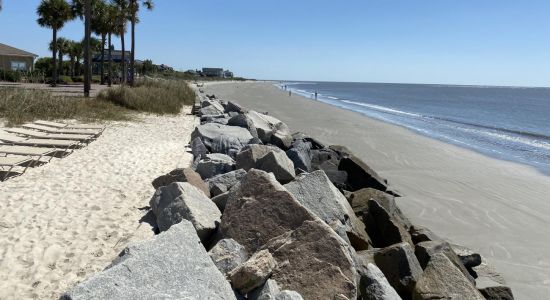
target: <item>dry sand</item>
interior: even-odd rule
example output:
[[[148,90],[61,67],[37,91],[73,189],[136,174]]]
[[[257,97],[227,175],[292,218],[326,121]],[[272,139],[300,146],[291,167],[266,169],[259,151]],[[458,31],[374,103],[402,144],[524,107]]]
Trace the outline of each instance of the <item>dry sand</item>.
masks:
[[[149,224],[139,222],[147,211],[139,209],[147,206],[154,190],[150,183],[154,178],[175,168],[188,166],[192,158],[185,148],[196,119],[189,115],[188,107],[180,116],[143,116],[139,122],[118,122],[109,124],[106,130],[98,140],[62,159],[53,159],[51,163],[29,170],[24,175],[0,183],[0,299],[57,299],[61,293],[92,274],[105,268],[124,247],[130,241],[152,238],[153,233]]]
[[[346,145],[388,180],[394,188],[406,195],[399,200],[399,205],[414,223],[427,226],[440,235],[480,252],[504,274],[517,299],[547,299],[550,294],[550,179],[530,167],[491,158],[472,151],[418,135],[406,129],[368,118],[362,115],[298,96],[289,96],[269,83],[223,83],[205,85],[205,93],[217,95],[225,100],[234,100],[251,109],[265,111],[287,123],[292,130],[306,132],[328,143]]]

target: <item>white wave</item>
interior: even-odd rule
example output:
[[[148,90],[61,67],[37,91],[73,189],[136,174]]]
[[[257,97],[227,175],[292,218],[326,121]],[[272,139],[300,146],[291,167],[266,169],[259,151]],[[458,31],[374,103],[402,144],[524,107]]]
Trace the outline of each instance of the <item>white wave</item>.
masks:
[[[380,111],[385,112],[396,114],[409,116],[421,118],[423,117],[421,114],[411,113],[394,109],[382,106],[371,104],[363,103],[347,100],[342,100],[342,103],[343,102],[360,106],[368,107],[369,108]]]
[[[325,97],[331,99],[335,100],[339,100],[339,98],[337,97],[327,96]]]
[[[550,150],[550,143],[542,141],[529,139],[524,137],[508,135],[509,134],[500,133],[492,131],[473,129],[471,128],[457,127],[457,129],[468,132],[480,134],[498,139],[524,144],[530,146],[547,150]]]

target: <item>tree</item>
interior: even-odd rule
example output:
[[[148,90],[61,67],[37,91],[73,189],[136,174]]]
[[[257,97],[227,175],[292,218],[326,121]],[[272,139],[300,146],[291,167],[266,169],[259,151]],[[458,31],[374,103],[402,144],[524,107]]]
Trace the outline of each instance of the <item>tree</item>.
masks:
[[[113,72],[112,67],[112,36],[114,32],[115,36],[117,32],[120,32],[119,28],[116,27],[119,26],[119,22],[117,20],[118,13],[118,9],[116,5],[112,4],[108,4],[106,8],[106,13],[108,22],[107,26],[108,30],[108,35],[107,33],[108,39],[108,86],[110,87],[112,84],[112,76]]]
[[[101,84],[105,84],[105,74],[104,70],[105,52],[105,45],[107,37],[111,29],[110,26],[110,22],[108,12],[107,13],[108,5],[103,1],[97,1],[94,5],[93,13],[92,18],[92,25],[91,23],[92,30],[95,34],[101,37],[101,60],[100,64]]]
[[[58,37],[56,43],[55,42],[57,49],[58,55],[58,70],[60,75],[63,75],[63,56],[68,53],[70,45],[69,44],[69,40],[66,39],[62,37]],[[50,42],[49,50],[53,52],[54,45],[54,41]]]
[[[137,13],[139,12],[140,2],[137,0],[130,0],[130,4],[129,8],[131,15],[131,43],[130,66],[130,73],[129,83],[132,87],[134,83],[135,71],[135,26],[138,21]],[[154,5],[152,0],[142,0],[141,3],[146,9],[151,10],[153,9]]]
[[[125,49],[125,34],[127,31],[127,22],[130,17],[129,5],[128,0],[113,0],[113,3],[117,6],[118,10],[117,16],[116,18],[118,23],[116,27],[119,31],[117,33],[120,38],[121,42],[121,61],[122,75],[121,82],[123,85],[126,81],[127,68],[126,64]]]
[[[57,63],[56,59],[57,45],[56,40],[57,42],[57,31],[61,29],[66,22],[74,18],[72,12],[70,5],[64,0],[42,0],[37,9],[38,18],[37,21],[40,26],[44,27],[51,28],[53,35],[52,40],[53,44],[52,51],[52,74],[53,80],[52,85],[55,87],[58,79],[57,72]]]
[[[83,54],[83,50],[82,43],[71,40],[69,40],[68,43],[68,49],[67,54],[69,57],[71,65],[71,76],[76,76],[76,65],[80,60]]]

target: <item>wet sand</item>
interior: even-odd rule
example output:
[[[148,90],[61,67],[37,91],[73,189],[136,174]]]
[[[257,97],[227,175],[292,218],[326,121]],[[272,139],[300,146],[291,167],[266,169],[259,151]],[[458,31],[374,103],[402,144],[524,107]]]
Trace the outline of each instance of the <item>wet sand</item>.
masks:
[[[502,273],[512,288],[516,299],[546,299],[550,293],[550,178],[530,167],[496,159],[462,148],[419,135],[407,129],[372,119],[357,113],[295,95],[291,97],[271,84],[245,82],[241,83],[218,83],[206,84],[204,89],[207,94],[213,94],[225,100],[234,100],[250,109],[265,111],[287,123],[295,131],[303,131],[329,144],[339,144],[347,146],[390,182],[391,186],[405,195],[398,200],[401,208],[414,223],[426,226],[441,236],[480,252]]]

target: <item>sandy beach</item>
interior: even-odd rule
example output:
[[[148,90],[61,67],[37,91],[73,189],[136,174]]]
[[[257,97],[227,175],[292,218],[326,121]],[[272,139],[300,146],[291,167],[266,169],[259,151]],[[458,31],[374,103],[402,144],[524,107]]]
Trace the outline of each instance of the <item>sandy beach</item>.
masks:
[[[207,94],[213,94],[224,100],[234,100],[250,109],[265,111],[287,123],[293,131],[303,131],[330,144],[339,144],[347,146],[390,182],[393,188],[398,190],[405,196],[399,199],[399,205],[413,222],[428,227],[438,234],[480,252],[502,273],[512,288],[516,299],[546,299],[550,291],[550,260],[548,253],[550,246],[550,178],[530,167],[493,158],[416,134],[404,128],[371,119],[359,114],[295,95],[291,96],[268,83],[244,83],[207,84],[204,89]]]
[[[156,177],[179,167],[187,167],[193,155],[187,153],[185,147],[196,120],[189,114],[190,108],[186,108],[182,114],[175,116],[140,115],[139,119],[133,122],[109,122],[103,135],[86,147],[75,151],[72,155],[61,159],[54,158],[49,164],[28,170],[26,174],[0,183],[0,299],[55,299],[78,282],[105,268],[129,242],[147,239],[154,235],[150,225],[140,221],[148,210],[144,210],[154,192],[151,182]]]

